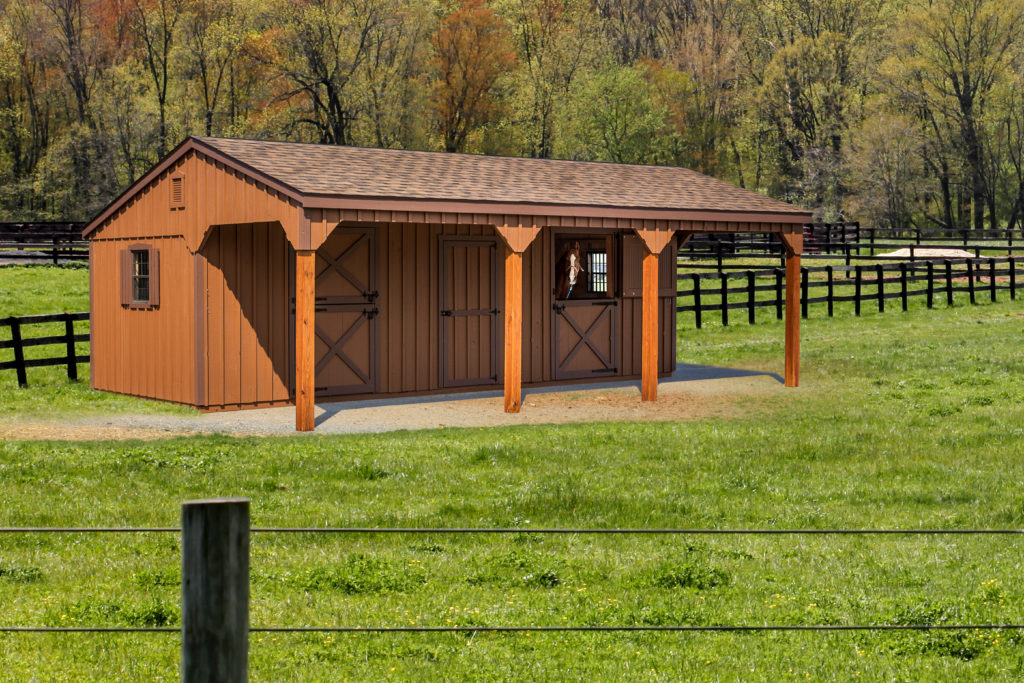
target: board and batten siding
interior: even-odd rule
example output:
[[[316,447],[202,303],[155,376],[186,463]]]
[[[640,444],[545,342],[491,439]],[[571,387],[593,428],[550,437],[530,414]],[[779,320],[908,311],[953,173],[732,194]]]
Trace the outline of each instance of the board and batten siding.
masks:
[[[235,170],[196,151],[190,151],[143,188],[128,202],[104,221],[90,236],[92,240],[122,238],[140,239],[153,236],[181,235],[192,252],[199,249],[210,226],[265,222],[279,222],[292,244],[298,244],[302,210],[296,202],[263,184],[242,175]],[[180,178],[181,202],[176,199],[173,181]]]
[[[200,253],[200,290],[205,294],[202,338],[205,355],[201,359],[199,404],[210,409],[232,409],[289,402],[293,386],[294,346],[293,300],[295,277],[295,253],[278,223],[251,224],[218,226],[211,231]]]
[[[492,227],[486,226],[392,223],[377,226],[377,261],[376,266],[379,318],[377,331],[378,365],[378,393],[398,393],[430,391],[441,387],[440,370],[440,309],[440,248],[442,236],[482,237],[498,239]],[[496,267],[500,269],[503,256],[500,242]],[[463,287],[477,286],[464,280]],[[498,302],[503,300],[499,291]]]
[[[182,287],[193,279],[193,258],[181,236],[124,239],[96,239],[91,242],[90,256],[91,284],[90,302],[91,310],[91,386],[96,389],[193,405],[195,394],[195,375],[187,370],[193,367],[195,320],[192,287]],[[129,308],[121,304],[121,252],[141,243],[160,251],[160,302],[155,308]]]

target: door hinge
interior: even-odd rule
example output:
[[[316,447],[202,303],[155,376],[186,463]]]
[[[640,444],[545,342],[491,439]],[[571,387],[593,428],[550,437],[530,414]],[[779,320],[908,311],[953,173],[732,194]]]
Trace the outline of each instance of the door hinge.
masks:
[[[443,317],[451,317],[454,313],[450,310],[441,310],[439,314]]]
[[[566,308],[567,307],[563,304],[559,304],[555,303],[552,307],[554,311],[559,313],[563,312]]]
[[[363,314],[369,319],[373,319],[379,312],[378,308],[374,307],[373,309],[364,309]]]

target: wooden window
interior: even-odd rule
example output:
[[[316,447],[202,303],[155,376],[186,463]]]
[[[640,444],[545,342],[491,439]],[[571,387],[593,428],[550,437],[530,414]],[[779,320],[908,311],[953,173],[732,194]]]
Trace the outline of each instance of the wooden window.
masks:
[[[135,245],[121,252],[120,274],[121,278],[121,305],[136,309],[149,309],[159,305],[160,284],[159,269],[159,253],[156,248],[148,245]]]
[[[172,210],[184,208],[184,189],[183,182],[184,178],[180,175],[170,177],[170,207]]]

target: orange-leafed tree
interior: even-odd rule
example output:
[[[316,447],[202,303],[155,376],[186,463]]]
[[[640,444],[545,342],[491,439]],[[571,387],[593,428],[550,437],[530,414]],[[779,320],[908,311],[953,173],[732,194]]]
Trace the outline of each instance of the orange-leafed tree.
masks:
[[[445,151],[458,152],[464,149],[468,135],[494,118],[497,113],[500,99],[496,91],[499,79],[513,68],[516,58],[507,24],[480,0],[463,0],[456,9],[441,19],[432,40],[434,51],[434,65],[436,72],[432,102],[435,110],[437,128],[442,138]]]

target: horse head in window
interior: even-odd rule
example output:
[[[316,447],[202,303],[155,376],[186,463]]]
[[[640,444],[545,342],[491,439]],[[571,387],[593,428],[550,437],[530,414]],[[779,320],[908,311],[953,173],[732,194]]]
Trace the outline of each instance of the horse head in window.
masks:
[[[577,283],[579,273],[583,271],[581,249],[580,242],[566,243],[561,257],[556,265],[556,275],[557,279],[556,290],[556,299],[562,299],[569,298]]]

